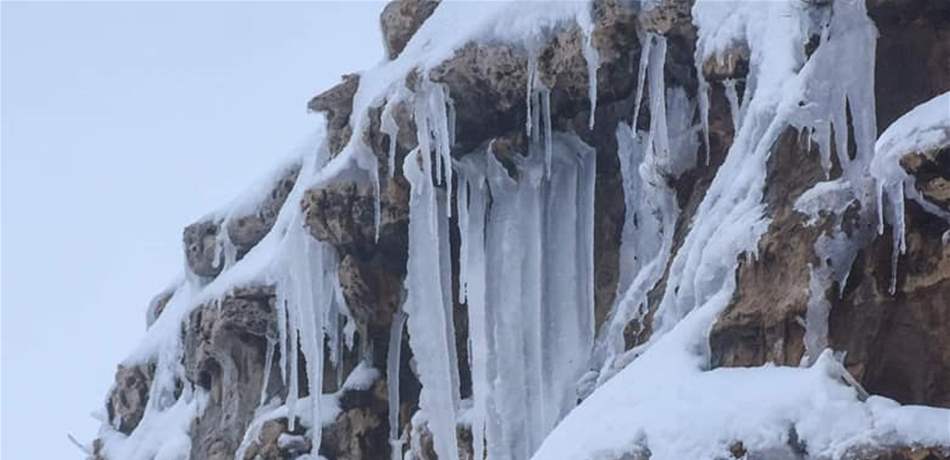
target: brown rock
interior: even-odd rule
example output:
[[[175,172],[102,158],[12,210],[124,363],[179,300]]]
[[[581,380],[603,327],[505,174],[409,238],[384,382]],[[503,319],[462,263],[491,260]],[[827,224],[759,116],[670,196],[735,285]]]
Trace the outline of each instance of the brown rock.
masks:
[[[338,182],[307,191],[302,203],[306,224],[311,234],[319,240],[327,242],[338,248],[357,246],[365,249],[375,247],[375,196],[372,185],[368,183],[344,182]],[[393,233],[405,232],[408,221],[408,210],[409,192],[408,183],[400,175],[393,178],[382,178],[380,202],[381,209],[380,224],[380,239],[387,238]]]
[[[220,229],[220,224],[216,219],[207,218],[186,227],[183,232],[183,241],[187,263],[191,271],[196,275],[209,278],[215,278],[221,271],[224,264],[224,253],[218,249],[217,236]]]
[[[342,151],[352,135],[352,128],[349,122],[352,111],[353,98],[359,86],[359,74],[348,74],[343,76],[343,81],[335,86],[311,99],[307,106],[310,111],[325,113],[327,120],[327,135],[328,147],[331,155],[335,155]]]
[[[398,56],[415,33],[423,23],[434,11],[439,4],[439,0],[393,0],[383,10],[380,17],[380,23],[385,45],[389,59],[394,59]]]
[[[115,377],[115,385],[110,394],[107,404],[107,410],[110,423],[119,431],[125,434],[131,434],[141,420],[148,402],[150,385],[154,375],[153,366],[147,365],[130,366],[118,365]]]
[[[908,154],[901,158],[900,163],[907,173],[915,177],[915,186],[928,201],[950,211],[950,147],[938,150]]]
[[[691,15],[692,2],[680,0],[663,0],[655,2],[649,2],[639,14],[639,20],[644,30],[662,35],[681,33],[684,31],[692,28]]]
[[[298,163],[294,163],[281,172],[277,180],[271,186],[269,193],[263,196],[251,212],[244,215],[233,216],[228,222],[227,227],[228,236],[237,251],[237,259],[241,259],[245,254],[266,236],[273,226],[277,217],[296,181],[301,165]]]
[[[491,137],[501,134],[514,126],[523,125],[527,76],[527,56],[525,52],[515,49],[508,45],[485,45],[469,44],[456,51],[455,55],[431,70],[428,77],[433,81],[447,85],[457,113],[457,143],[462,144],[462,151],[470,150]]]
[[[193,383],[207,390],[209,396],[206,408],[195,421],[192,430],[192,458],[232,458],[258,405],[265,373],[270,373],[268,395],[283,392],[278,368],[264,369],[267,338],[276,336],[273,288],[268,286],[250,286],[236,289],[223,299],[199,307],[192,312],[184,333],[184,363],[186,377]]]
[[[707,60],[703,64],[703,73],[706,79],[711,82],[732,79],[744,78],[747,74],[749,69],[750,51],[748,47],[744,44],[737,44],[724,52]]]
[[[824,174],[816,158],[806,154],[808,147],[800,142],[796,132],[790,130],[781,137],[768,162],[766,201],[772,220],[768,230],[758,243],[758,256],[753,260],[742,261],[737,273],[737,288],[731,303],[720,316],[709,337],[715,366],[756,366],[768,362],[797,366],[804,354],[803,327],[800,322],[804,319],[809,297],[810,266],[819,266],[815,255],[814,242],[826,229],[819,226],[805,226],[805,217],[794,210],[794,201],[815,183],[824,179]]]

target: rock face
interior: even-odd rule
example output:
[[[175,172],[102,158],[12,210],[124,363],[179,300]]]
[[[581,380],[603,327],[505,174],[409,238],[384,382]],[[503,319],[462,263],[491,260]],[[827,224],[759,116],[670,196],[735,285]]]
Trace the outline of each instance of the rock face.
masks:
[[[775,144],[767,166],[767,185],[763,200],[770,222],[755,255],[738,263],[735,294],[709,333],[711,367],[776,365],[798,366],[808,359],[806,328],[812,270],[826,262],[816,256],[815,245],[838,224],[859,248],[843,285],[834,284],[824,294],[830,304],[827,345],[847,353],[844,365],[865,390],[903,403],[950,407],[950,251],[948,223],[906,200],[906,252],[900,255],[892,294],[892,228],[878,236],[876,215],[855,205],[813,221],[795,207],[803,193],[828,178],[809,140],[790,128]],[[664,35],[668,43],[664,80],[695,100],[701,76],[710,86],[708,153],[687,170],[661,179],[674,193],[680,212],[672,239],[673,251],[682,245],[700,205],[736,136],[724,82],[733,82],[741,95],[749,71],[750,49],[738,44],[713,61],[695,63],[696,38],[689,1],[636,2],[597,0],[592,3],[593,30],[589,42],[600,58],[596,76],[588,73],[584,32],[572,24],[555,30],[534,52],[503,43],[468,43],[424,76],[415,71],[406,80],[406,91],[420,91],[423,79],[442,86],[454,102],[456,131],[451,153],[456,160],[485,145],[507,166],[526,150],[528,63],[536,64],[538,83],[550,91],[551,123],[556,131],[573,131],[597,152],[594,227],[595,321],[600,329],[617,300],[625,208],[616,134],[620,122],[644,129],[651,123],[650,106],[643,102],[638,120],[631,120],[637,100],[637,74],[645,33]],[[350,118],[361,77],[353,73],[309,102],[308,109],[326,115],[329,156],[339,155],[350,142],[362,141],[379,162],[379,220],[376,224],[376,191],[369,182],[344,179],[322,183],[302,192],[296,202],[288,201],[302,167],[298,163],[284,168],[254,205],[233,216],[211,215],[183,229],[184,255],[189,271],[203,284],[220,276],[228,261],[220,243],[226,235],[240,260],[273,229],[282,206],[299,206],[309,236],[334,248],[340,288],[359,345],[325,357],[324,393],[335,392],[340,412],[323,427],[320,454],[327,459],[381,459],[390,457],[387,380],[380,377],[363,388],[346,388],[341,379],[360,363],[385,371],[394,314],[405,299],[410,189],[399,165],[417,144],[414,108],[404,100],[393,106],[394,139],[384,132],[382,106],[369,110],[366,132],[354,133]],[[288,397],[278,362],[293,360],[305,366],[304,355],[282,357],[274,351],[281,324],[274,285],[253,283],[230,290],[192,309],[181,326],[183,380],[178,385],[200,388],[208,398],[190,427],[191,459],[231,459],[244,442],[244,460],[297,458],[311,448],[310,433],[298,422],[292,430],[286,415],[275,417],[250,430],[264,403]],[[950,89],[950,3],[915,0],[868,0],[869,13],[880,29],[875,77],[879,131],[922,102]],[[428,420],[418,416],[420,387],[411,348],[402,340],[398,426],[410,459],[436,459]],[[120,366],[107,402],[108,423],[121,433],[132,434],[143,418],[154,373],[153,364]],[[950,213],[950,149],[910,153],[900,161],[924,198]],[[395,60],[439,3],[431,0],[395,0],[384,8],[380,20],[388,57]],[[950,446],[876,446],[844,455],[843,459],[950,459]],[[670,269],[668,262],[662,278],[648,295],[647,315],[626,325],[624,337],[628,351],[650,339],[654,314]],[[739,441],[729,449],[735,458],[809,458],[807,450],[790,442],[767,452],[748,452]],[[468,363],[467,308],[453,294],[458,362]],[[148,308],[148,325],[154,327],[172,297],[174,288],[158,295]],[[458,293],[459,237],[455,229],[450,236],[453,270],[452,293]],[[461,459],[473,458],[471,427],[458,427]],[[464,364],[459,368],[462,399],[472,395],[471,370]],[[620,458],[647,459],[650,449],[634,445]],[[591,126],[590,82],[596,85],[595,123]],[[391,146],[396,154],[395,172],[386,166]],[[306,374],[289,384],[307,389]],[[840,175],[841,165],[833,164],[832,175]],[[702,133],[692,130],[698,144]]]
[[[433,12],[438,4],[438,0],[403,0],[389,3],[384,9],[380,18],[380,23],[388,56],[391,59],[395,59],[404,48],[414,34],[422,24]]]
[[[116,386],[112,391],[107,402],[107,409],[110,423],[124,434],[130,434],[137,426],[141,420],[148,400],[149,387],[152,379],[153,369],[141,366],[127,367],[119,365],[115,375]]]
[[[197,419],[192,429],[196,435],[192,448],[192,458],[230,459],[238,446],[259,402],[264,380],[263,372],[275,372],[277,368],[264,368],[267,338],[276,336],[273,289],[265,286],[254,286],[237,290],[220,301],[202,306],[192,312],[188,327],[184,331],[184,360],[185,374],[189,380],[209,392],[208,407]],[[276,385],[281,381],[278,374],[267,380]]]

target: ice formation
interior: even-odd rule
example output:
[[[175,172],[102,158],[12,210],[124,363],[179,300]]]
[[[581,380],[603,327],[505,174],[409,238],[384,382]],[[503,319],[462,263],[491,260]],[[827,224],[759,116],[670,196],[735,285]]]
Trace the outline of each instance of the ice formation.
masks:
[[[391,326],[386,374],[387,378],[389,429],[389,438],[392,451],[392,460],[398,460],[402,459],[402,447],[403,443],[400,438],[399,427],[399,409],[400,405],[399,384],[400,375],[399,374],[403,332],[406,316],[402,311],[396,313]]]
[[[859,402],[855,390],[839,383],[850,376],[826,348],[831,285],[844,286],[863,234],[844,234],[839,217],[814,245],[820,264],[812,267],[805,337],[807,358],[802,368],[708,369],[708,333],[735,290],[738,259],[753,255],[771,220],[763,203],[767,162],[780,135],[796,129],[816,145],[827,176],[836,162],[842,176],[816,185],[795,203],[810,225],[859,203],[863,213],[879,212],[882,229],[885,197],[895,235],[895,255],[903,245],[903,194],[922,201],[898,161],[907,152],[950,146],[950,93],[937,97],[896,122],[876,141],[873,90],[875,30],[860,1],[842,0],[818,9],[795,0],[765,2],[697,0],[692,11],[699,35],[696,52],[699,80],[695,98],[665,80],[667,37],[640,31],[641,52],[630,124],[619,123],[616,133],[625,210],[616,303],[595,338],[594,326],[594,195],[597,153],[573,134],[553,130],[550,90],[538,81],[537,42],[557,26],[573,22],[580,26],[588,74],[589,128],[596,120],[598,58],[588,2],[554,2],[539,8],[531,2],[443,2],[398,56],[361,74],[350,121],[354,134],[368,129],[368,111],[381,108],[380,131],[388,137],[387,172],[402,171],[411,186],[406,297],[392,324],[386,370],[392,459],[403,458],[399,416],[400,355],[405,323],[422,390],[412,429],[428,424],[438,458],[459,459],[458,424],[471,425],[475,459],[582,459],[623,453],[648,444],[654,458],[709,458],[727,451],[729,440],[742,439],[749,450],[787,444],[790,426],[815,455],[833,455],[863,441],[942,442],[950,416],[942,411],[897,406],[879,397]],[[299,418],[312,442],[312,458],[319,452],[322,426],[337,414],[336,396],[321,394],[325,353],[339,371],[343,342],[352,347],[352,328],[336,277],[336,253],[306,233],[298,204],[305,189],[339,180],[370,181],[374,188],[376,238],[380,227],[380,163],[361,135],[357,135],[331,160],[319,135],[290,164],[300,168],[299,176],[267,237],[240,259],[225,230],[218,244],[223,273],[210,282],[185,271],[160,317],[151,316],[148,336],[125,364],[156,364],[144,419],[129,437],[106,425],[101,434],[107,456],[129,460],[187,457],[189,424],[207,404],[204,390],[187,385],[178,395],[175,387],[182,381],[180,326],[194,307],[225,297],[235,286],[256,282],[275,286],[278,333],[267,341],[266,367],[278,356],[280,375],[289,388],[285,401],[269,397],[264,380],[258,411],[239,449],[240,456],[268,420],[286,417],[291,431]],[[455,110],[448,88],[422,77],[413,93],[404,84],[409,72],[429,70],[470,41],[505,42],[529,50],[526,95],[528,150],[503,157],[490,144],[473,152],[455,152]],[[750,68],[741,102],[733,79],[723,83],[736,134],[734,141],[676,249],[673,235],[681,213],[671,181],[695,166],[701,142],[709,159],[709,88],[700,66],[737,45],[750,47]],[[462,401],[455,329],[456,300],[467,312],[472,398]],[[396,166],[396,104],[406,104],[413,114],[418,146]],[[623,330],[632,322],[647,322],[649,293],[658,294],[649,337],[627,352]],[[453,298],[450,235],[453,216],[460,236],[458,298]],[[359,366],[341,387],[367,387],[378,376]],[[247,198],[215,216],[220,222],[257,203]],[[643,103],[651,114],[648,130],[637,129]],[[807,57],[801,44],[817,33],[819,46]],[[297,388],[302,371],[310,388]],[[829,417],[839,421],[830,432],[825,422]],[[924,205],[946,219],[946,211]],[[307,366],[299,369],[298,350]]]
[[[124,362],[127,366],[154,364],[155,373],[143,419],[133,433],[127,436],[108,426],[102,427],[103,451],[109,458],[138,459],[169,459],[186,458],[190,448],[189,432],[191,421],[202,413],[207,396],[202,388],[188,385],[181,362],[183,350],[180,328],[194,308],[221,300],[235,287],[245,285],[273,285],[277,294],[276,302],[278,334],[267,342],[279,350],[281,376],[290,387],[286,402],[280,407],[292,427],[298,414],[311,431],[314,455],[319,448],[321,424],[311,421],[325,419],[320,397],[299,398],[302,389],[297,388],[298,362],[286,356],[296,356],[298,342],[305,357],[307,375],[322,375],[325,336],[333,347],[339,347],[339,336],[335,328],[345,311],[336,287],[335,256],[330,247],[311,238],[303,227],[299,206],[283,206],[278,214],[276,223],[264,239],[239,260],[227,258],[221,274],[210,282],[190,274],[178,283],[160,316],[155,319],[142,342]],[[294,157],[304,175],[315,176],[327,158],[322,130],[306,141]],[[249,193],[228,206],[220,215],[234,215],[256,205],[260,195]],[[298,203],[306,187],[306,180],[297,180],[288,197],[288,203]],[[320,379],[309,379],[308,395],[321,394]],[[261,395],[262,407],[267,407],[266,380]],[[267,362],[271,364],[274,350],[267,350]],[[261,184],[270,184],[272,175]]]
[[[863,442],[947,443],[950,415],[946,411],[900,407],[879,398],[859,402],[860,391],[839,383],[851,377],[825,347],[827,326],[827,303],[823,297],[831,279],[843,283],[848,270],[824,266],[812,270],[813,289],[806,335],[810,368],[708,369],[707,335],[713,322],[733,295],[737,260],[744,253],[753,253],[769,221],[762,202],[767,160],[780,134],[789,129],[835,134],[834,142],[818,138],[821,155],[827,159],[833,151],[843,172],[839,184],[817,188],[799,205],[817,215],[819,205],[839,209],[856,199],[874,210],[867,171],[874,153],[875,125],[872,75],[876,31],[865,13],[863,2],[834,1],[833,12],[818,20],[804,12],[804,3],[786,1],[762,3],[698,1],[692,10],[699,33],[696,62],[701,63],[739,43],[751,47],[750,82],[740,110],[732,103],[737,135],[692,221],[688,234],[673,258],[661,300],[654,315],[651,339],[631,351],[635,358],[579,405],[550,435],[533,458],[545,460],[611,458],[640,448],[649,450],[653,459],[727,457],[729,441],[740,438],[749,451],[786,444],[790,425],[813,455],[834,457]],[[835,267],[849,267],[855,246],[840,232],[818,239],[817,254],[835,259]],[[796,46],[813,29],[821,29],[821,43],[810,58]],[[708,103],[701,81],[699,116],[706,132]],[[848,152],[847,112],[851,113],[855,152]],[[662,124],[652,123],[648,139],[662,139]],[[823,201],[815,196],[842,188],[846,191]],[[842,78],[833,72],[844,67],[858,78]],[[627,164],[622,163],[626,191],[631,189]],[[619,150],[638,152],[644,148],[633,143]],[[613,314],[625,311],[626,295]],[[829,431],[826,419],[836,419],[835,429]],[[642,153],[634,153],[632,161],[641,161]],[[637,274],[650,272],[646,265]]]
[[[460,289],[468,305],[473,391],[472,426],[476,455],[481,455],[484,441],[489,458],[527,459],[549,431],[575,405],[578,378],[584,373],[593,338],[593,201],[595,154],[576,137],[555,133],[551,144],[552,157],[551,174],[546,174],[546,147],[533,144],[528,156],[516,158],[517,179],[513,178],[491,151],[465,157],[460,164],[459,229],[462,243]]]

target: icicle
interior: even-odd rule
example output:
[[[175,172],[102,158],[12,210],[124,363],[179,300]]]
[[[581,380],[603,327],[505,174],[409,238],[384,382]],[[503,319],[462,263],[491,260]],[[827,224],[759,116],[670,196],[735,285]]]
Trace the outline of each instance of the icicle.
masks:
[[[727,100],[728,100],[734,131],[738,131],[740,127],[740,106],[736,89],[736,81],[733,79],[725,79],[723,83]]]
[[[458,299],[459,303],[464,304],[467,302],[468,281],[468,266],[467,259],[470,251],[468,240],[463,232],[467,229],[469,221],[468,207],[469,183],[465,176],[461,175],[458,180],[457,205],[457,224],[460,231],[459,270],[459,288]]]
[[[447,85],[442,85],[443,95],[447,108],[447,118],[448,138],[448,142],[450,146],[455,144],[456,140],[456,112],[453,99],[452,99]]]
[[[598,383],[602,383],[614,374],[614,358],[624,351],[624,328],[632,321],[646,313],[644,307],[649,292],[661,278],[672,250],[673,233],[679,213],[674,192],[667,184],[655,150],[651,149],[644,136],[635,136],[627,132],[630,128],[621,123],[616,133],[626,209],[620,249],[620,278],[618,285],[617,301],[604,325],[594,353],[595,365],[602,364],[604,368],[598,377]]]
[[[662,162],[669,162],[671,153],[666,111],[666,90],[664,73],[667,47],[667,42],[665,37],[658,35],[654,37],[657,46],[651,47],[651,54],[648,69],[648,79],[650,87],[650,105],[651,117],[649,143],[655,151],[655,155]]]
[[[891,276],[889,288],[889,292],[892,296],[896,293],[898,270],[899,256],[904,253],[906,249],[905,242],[905,227],[903,203],[904,199],[904,189],[903,184],[898,184],[894,189],[893,197],[891,202],[892,220],[892,241]]]
[[[281,380],[284,385],[288,384],[287,377],[287,368],[289,360],[287,358],[287,346],[289,339],[287,320],[288,321],[286,303],[286,298],[283,293],[283,289],[277,289],[275,295],[275,302],[277,319],[278,337],[279,366],[280,370]]]
[[[395,164],[396,150],[398,139],[398,126],[392,113],[395,107],[400,100],[394,99],[387,102],[381,115],[380,122],[380,132],[387,135],[389,140],[389,147],[387,161],[387,167],[390,178],[394,177],[395,169]]]
[[[710,141],[709,118],[709,85],[702,72],[701,64],[697,62],[697,70],[698,86],[697,93],[699,112],[703,135],[706,158],[706,164],[710,165]]]
[[[475,456],[494,458],[527,459],[553,427],[576,404],[577,380],[584,372],[593,338],[593,199],[595,153],[574,136],[552,135],[551,175],[546,174],[545,152],[535,143],[528,157],[515,160],[519,178],[516,182],[491,151],[460,163],[460,185],[464,184],[467,206],[464,218],[459,218],[465,290],[468,307],[473,394],[472,421]]]
[[[400,436],[399,412],[400,406],[399,374],[400,368],[400,360],[403,332],[406,316],[402,311],[397,311],[393,318],[390,332],[389,347],[387,358],[387,383],[389,411],[389,434],[392,460],[402,460],[402,443]]]
[[[472,376],[473,405],[472,427],[474,459],[484,459],[485,435],[491,384],[488,363],[491,352],[489,348],[489,336],[491,325],[485,299],[486,266],[485,255],[485,233],[487,198],[487,192],[484,176],[470,173],[463,175],[467,199],[463,200],[460,195],[459,231],[460,235],[463,261],[460,265],[464,273],[465,300],[468,307],[470,351],[469,357]],[[464,218],[461,211],[465,207]],[[494,155],[489,151],[485,155]]]
[[[537,75],[537,55],[533,52],[529,52],[528,57],[528,66],[526,84],[526,108],[527,112],[526,121],[526,135],[531,136],[533,127],[532,128],[533,116],[532,110],[533,102],[533,96],[535,92],[535,87]]]
[[[641,43],[642,43],[637,80],[637,86],[634,105],[634,113],[631,122],[631,134],[636,136],[637,130],[637,122],[638,122],[647,70],[650,60],[651,52],[653,44],[653,34],[641,34]]]
[[[288,305],[288,338],[289,342],[288,353],[289,378],[288,387],[288,394],[286,402],[288,409],[288,431],[294,431],[296,424],[296,406],[299,398],[298,355],[298,331],[297,326],[300,322],[299,313],[298,309],[294,306]]]
[[[455,431],[457,417],[456,404],[458,388],[452,388],[457,382],[457,363],[453,363],[455,342],[452,328],[451,293],[444,290],[451,280],[446,280],[444,262],[448,256],[443,249],[448,247],[447,232],[439,231],[440,227],[447,230],[447,216],[441,212],[435,196],[437,191],[425,171],[420,171],[415,162],[420,154],[425,155],[425,151],[416,150],[408,156],[403,169],[411,188],[410,206],[409,251],[406,285],[408,296],[405,306],[408,316],[408,325],[411,346],[417,356],[427,356],[427,359],[418,361],[419,377],[423,387],[420,396],[420,408],[429,416],[436,452],[440,459],[458,460],[458,446]]]
[[[381,221],[381,186],[379,174],[378,163],[375,157],[372,153],[373,157],[373,166],[370,173],[373,186],[374,198],[374,242],[378,242],[380,233]]]
[[[544,143],[545,165],[545,176],[551,176],[552,149],[552,137],[553,137],[551,116],[550,97],[550,90],[545,88],[540,91],[541,100],[542,116],[544,123]]]
[[[275,342],[273,338],[267,336],[267,348],[263,375],[263,379],[261,388],[259,405],[263,406],[266,402],[267,396],[267,391],[269,384],[270,376],[273,364],[273,358],[275,351]]]
[[[584,43],[582,49],[582,53],[587,64],[588,82],[588,90],[590,111],[588,128],[593,130],[595,123],[595,115],[597,104],[597,75],[600,62],[600,58],[598,52],[592,43],[592,26],[585,32]]]

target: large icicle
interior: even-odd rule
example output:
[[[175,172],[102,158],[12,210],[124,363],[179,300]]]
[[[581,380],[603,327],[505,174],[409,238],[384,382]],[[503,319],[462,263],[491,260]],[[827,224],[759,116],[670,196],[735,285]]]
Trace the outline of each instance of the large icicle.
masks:
[[[515,157],[516,181],[490,150],[484,154],[472,154],[459,164],[461,204],[459,230],[462,240],[463,275],[459,281],[469,308],[469,331],[472,353],[473,405],[473,435],[477,456],[486,444],[489,458],[527,459],[559,420],[576,404],[577,381],[585,369],[593,339],[593,222],[594,152],[573,136],[552,135],[551,175],[547,175],[544,147],[533,142],[529,157]]]
[[[459,188],[459,228],[461,241],[460,260],[460,293],[468,307],[470,353],[469,352],[473,391],[472,428],[474,458],[484,459],[486,422],[488,416],[491,381],[489,335],[493,327],[490,321],[491,315],[486,304],[486,269],[485,232],[487,205],[487,186],[484,175],[484,160],[477,166],[471,166],[473,154],[461,166]]]
[[[450,267],[446,266],[447,250],[447,217],[444,206],[437,205],[445,197],[439,197],[428,171],[417,166],[417,161],[428,154],[425,150],[417,149],[408,155],[404,167],[404,173],[411,186],[408,271],[406,282],[408,297],[405,304],[411,345],[415,355],[427,357],[417,361],[419,377],[423,387],[420,396],[420,407],[428,417],[433,434],[435,450],[440,459],[458,460],[458,445],[455,432],[457,418],[458,380],[450,293],[445,290],[450,284]]]

